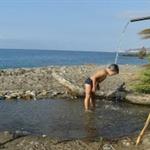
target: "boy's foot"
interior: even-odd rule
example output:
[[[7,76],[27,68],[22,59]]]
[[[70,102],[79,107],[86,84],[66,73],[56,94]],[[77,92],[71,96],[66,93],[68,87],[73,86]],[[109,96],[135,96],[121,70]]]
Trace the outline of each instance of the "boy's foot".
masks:
[[[95,111],[95,107],[91,108],[90,110],[94,112]]]
[[[88,109],[86,110],[84,111],[88,113],[93,113],[93,110]]]

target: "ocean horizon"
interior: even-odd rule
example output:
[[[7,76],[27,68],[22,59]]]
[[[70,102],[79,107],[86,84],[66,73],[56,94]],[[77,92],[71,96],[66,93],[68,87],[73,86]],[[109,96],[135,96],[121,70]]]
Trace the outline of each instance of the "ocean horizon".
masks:
[[[27,49],[0,49],[0,69],[15,68],[25,68],[40,67],[44,67],[54,65],[61,65],[59,66],[66,65],[68,66],[73,65],[95,64],[101,65],[114,63],[115,61],[116,52],[93,51],[89,51],[61,50],[53,50]],[[139,65],[147,63],[147,59],[139,59],[138,57],[134,57],[126,56],[119,55],[118,60],[118,64],[128,64]]]

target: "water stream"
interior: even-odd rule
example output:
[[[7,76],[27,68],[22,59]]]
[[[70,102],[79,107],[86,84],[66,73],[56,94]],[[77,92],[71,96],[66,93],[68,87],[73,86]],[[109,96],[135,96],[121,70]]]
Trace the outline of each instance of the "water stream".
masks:
[[[115,64],[117,64],[118,60],[119,52],[121,49],[122,40],[124,36],[128,26],[130,22],[129,20],[125,25],[122,31],[120,36],[118,45],[115,58]]]

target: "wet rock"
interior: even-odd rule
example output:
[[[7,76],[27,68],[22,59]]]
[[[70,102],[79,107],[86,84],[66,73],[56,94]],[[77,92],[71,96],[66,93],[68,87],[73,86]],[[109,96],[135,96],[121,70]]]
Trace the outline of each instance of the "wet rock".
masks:
[[[109,91],[108,92],[106,95],[107,98],[111,99],[115,99],[116,101],[120,101],[125,99],[127,91],[126,90],[125,83],[124,82],[119,85],[118,86],[116,89]]]
[[[49,91],[43,90],[42,91],[37,93],[37,97],[40,98],[47,96],[48,92]]]
[[[60,93],[59,92],[55,91],[52,91],[52,96],[56,96]]]
[[[106,97],[111,99],[116,97],[116,92],[114,91],[108,91],[108,94],[107,92]]]
[[[31,91],[30,90],[26,91],[24,95],[23,95],[20,97],[26,100],[30,100],[31,99],[36,100],[36,98],[35,91]]]
[[[5,96],[0,96],[0,100],[5,100]]]
[[[61,92],[53,91],[52,90],[51,96],[53,97],[57,97],[60,93]]]
[[[7,92],[4,96],[4,99],[8,100],[15,99],[23,99],[27,100],[32,99],[36,100],[35,92],[33,91],[29,91],[23,92],[21,91],[15,92],[9,91],[11,92]]]
[[[18,130],[16,131],[13,133],[12,132],[13,138],[16,138],[26,136],[32,134],[26,131],[22,131]]]
[[[126,100],[132,103],[138,104],[149,105],[150,105],[150,94],[144,94],[132,93],[128,93],[126,96]]]
[[[19,95],[18,93],[13,93],[9,94],[7,95],[6,93],[5,98],[6,99],[17,99]]]
[[[3,95],[4,99],[8,99],[6,100],[11,99],[16,99],[20,98],[20,94],[21,92],[16,91],[12,92],[14,91],[11,91],[4,93],[4,97]]]
[[[117,101],[121,101],[125,99],[127,94],[127,92],[125,91],[118,91],[117,93],[116,91],[116,96],[115,97]]]

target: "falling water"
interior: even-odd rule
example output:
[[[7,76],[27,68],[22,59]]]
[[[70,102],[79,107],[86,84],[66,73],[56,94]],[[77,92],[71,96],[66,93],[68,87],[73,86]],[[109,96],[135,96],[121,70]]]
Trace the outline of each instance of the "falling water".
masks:
[[[115,63],[116,65],[118,61],[119,51],[121,50],[121,46],[122,40],[125,34],[125,30],[126,31],[128,26],[130,22],[129,20],[125,25],[121,33],[119,40],[117,51],[116,52]]]

